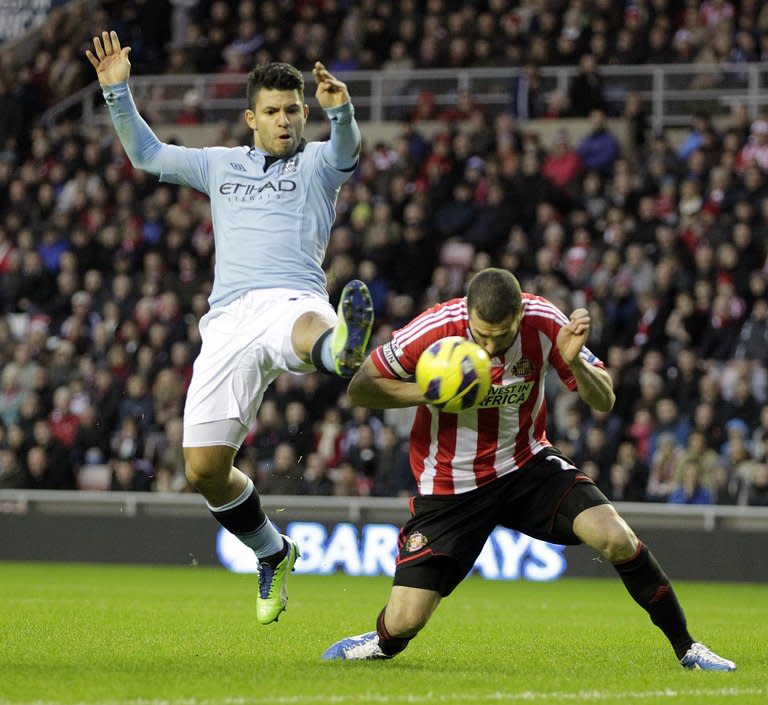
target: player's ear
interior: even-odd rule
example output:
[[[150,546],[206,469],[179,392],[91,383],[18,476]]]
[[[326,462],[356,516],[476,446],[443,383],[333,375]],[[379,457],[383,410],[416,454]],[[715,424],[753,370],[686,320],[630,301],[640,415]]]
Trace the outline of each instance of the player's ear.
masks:
[[[304,115],[305,121],[308,119],[310,108],[308,104],[304,104]]]
[[[249,128],[255,131],[256,129],[255,117],[255,113],[250,109],[246,109],[244,112],[244,117],[245,121]]]

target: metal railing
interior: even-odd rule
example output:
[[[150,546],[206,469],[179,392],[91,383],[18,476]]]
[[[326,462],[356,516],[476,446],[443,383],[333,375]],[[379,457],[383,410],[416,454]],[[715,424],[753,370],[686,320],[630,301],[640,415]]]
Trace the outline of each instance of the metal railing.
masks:
[[[648,108],[653,129],[689,125],[692,113],[703,112],[715,117],[727,115],[734,104],[745,103],[752,115],[757,115],[768,101],[768,62],[746,64],[605,66],[600,69],[605,85],[605,98],[609,114],[620,115],[629,92],[637,92]],[[349,87],[359,119],[376,122],[400,120],[408,116],[420,101],[425,90],[431,93],[438,108],[454,105],[459,94],[467,92],[492,113],[506,110],[511,104],[510,90],[520,68],[361,71],[338,73]],[[240,119],[244,106],[245,74],[189,75],[135,76],[131,78],[132,91],[142,111],[157,124],[174,123],[191,91],[200,100],[202,122],[233,122]],[[103,124],[108,120],[98,84],[93,83],[43,114],[44,124],[50,125],[73,109],[79,111],[86,125]],[[557,91],[567,94],[569,83],[579,70],[576,66],[541,67],[542,88],[545,95]],[[313,79],[307,74],[308,93],[312,91]]]

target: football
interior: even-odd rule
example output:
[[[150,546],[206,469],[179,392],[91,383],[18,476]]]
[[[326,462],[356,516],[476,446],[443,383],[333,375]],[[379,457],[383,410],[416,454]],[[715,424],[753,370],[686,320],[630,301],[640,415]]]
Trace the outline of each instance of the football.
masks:
[[[448,412],[457,413],[474,406],[484,399],[490,390],[491,380],[491,361],[487,353],[478,344],[459,336],[450,336],[439,340],[428,347],[419,357],[415,373],[416,381],[430,404]]]

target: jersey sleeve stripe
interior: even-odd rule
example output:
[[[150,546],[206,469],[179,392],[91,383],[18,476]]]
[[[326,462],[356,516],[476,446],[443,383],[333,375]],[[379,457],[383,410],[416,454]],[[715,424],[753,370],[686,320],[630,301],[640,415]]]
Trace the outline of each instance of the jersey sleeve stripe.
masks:
[[[419,317],[407,326],[395,332],[393,338],[397,340],[398,344],[404,347],[425,333],[429,331],[447,324],[456,322],[466,318],[466,310],[464,304],[459,304],[455,306],[448,306],[436,312],[423,315]]]

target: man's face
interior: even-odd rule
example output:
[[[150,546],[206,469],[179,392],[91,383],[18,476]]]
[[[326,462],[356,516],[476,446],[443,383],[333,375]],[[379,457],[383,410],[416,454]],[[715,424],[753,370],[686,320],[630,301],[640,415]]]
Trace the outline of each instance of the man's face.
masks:
[[[489,323],[481,319],[473,309],[469,313],[469,326],[473,338],[491,357],[504,354],[511,346],[518,333],[522,316],[522,309],[517,313],[512,315],[498,323]]]
[[[254,145],[273,156],[282,157],[290,155],[296,151],[302,138],[309,110],[308,106],[304,104],[297,90],[261,89],[256,93],[255,106],[245,111],[245,120],[254,133]]]

